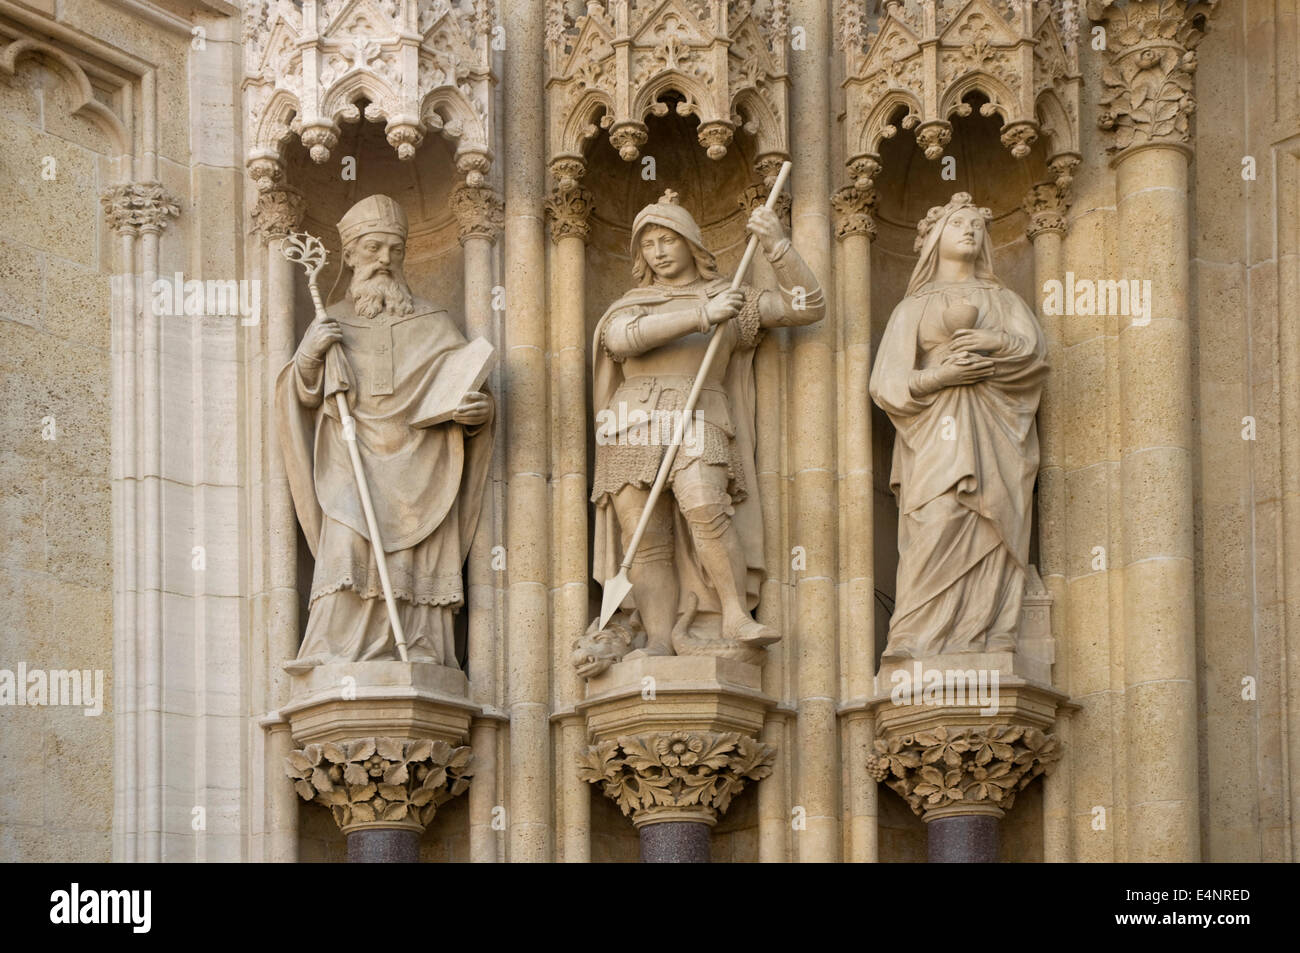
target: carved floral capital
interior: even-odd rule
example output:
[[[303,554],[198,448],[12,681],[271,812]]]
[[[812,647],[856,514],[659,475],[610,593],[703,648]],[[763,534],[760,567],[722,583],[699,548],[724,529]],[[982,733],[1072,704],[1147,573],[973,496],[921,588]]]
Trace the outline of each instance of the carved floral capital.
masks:
[[[270,240],[281,237],[299,228],[305,211],[305,197],[301,191],[291,186],[274,186],[259,194],[251,215],[255,227],[264,240]]]
[[[834,213],[835,235],[841,240],[854,235],[865,235],[871,240],[875,240],[877,229],[873,214],[878,198],[875,188],[860,190],[852,185],[839,190],[831,196],[831,203]]]
[[[576,185],[568,189],[557,188],[552,190],[546,200],[546,207],[550,221],[551,235],[553,241],[557,242],[567,237],[577,237],[585,243],[589,238],[590,232],[589,220],[594,207],[592,193],[586,189]]]
[[[748,214],[766,203],[770,194],[770,186],[766,184],[757,184],[746,187],[737,201],[740,208]],[[779,218],[788,230],[791,224],[790,220],[792,201],[788,193],[784,192],[777,197],[774,209]]]
[[[1063,233],[1067,230],[1066,216],[1069,206],[1068,191],[1062,188],[1053,181],[1038,184],[1031,188],[1025,197],[1022,206],[1029,218],[1029,224],[1026,228],[1026,234],[1031,243],[1038,234],[1047,231],[1058,231]]]
[[[1106,64],[1103,69],[1098,126],[1115,134],[1107,149],[1114,153],[1152,144],[1183,145],[1190,143],[1190,116],[1195,112],[1194,75],[1197,65],[1195,49],[1202,38],[1218,0],[1136,0],[1120,5],[1111,0],[1088,0],[1088,17],[1104,26],[1107,39]]]
[[[617,803],[624,814],[641,824],[659,812],[678,816],[695,811],[711,819],[725,812],[733,799],[742,791],[747,781],[758,781],[770,775],[776,748],[736,732],[689,731],[681,730],[625,736],[599,742],[579,756],[579,779],[601,785],[603,793]]]
[[[495,242],[504,228],[504,208],[502,199],[493,189],[483,186],[464,185],[453,191],[451,199],[451,207],[458,224],[458,238],[463,243],[470,238],[480,238]]]
[[[101,196],[101,201],[109,227],[120,233],[130,231],[160,231],[166,227],[170,218],[179,217],[179,200],[165,190],[161,182],[125,183],[106,189]]]
[[[884,782],[902,796],[918,816],[956,806],[1009,811],[1017,793],[1061,758],[1062,750],[1056,737],[1037,728],[1006,724],[983,727],[946,728],[942,727],[876,739],[866,768],[878,782]]]
[[[454,747],[441,740],[402,740],[385,737],[369,737],[344,742],[311,744],[291,752],[286,759],[286,772],[300,797],[329,808],[342,831],[373,825],[421,831],[434,817],[437,807],[464,792],[470,784],[471,749],[467,746]]]

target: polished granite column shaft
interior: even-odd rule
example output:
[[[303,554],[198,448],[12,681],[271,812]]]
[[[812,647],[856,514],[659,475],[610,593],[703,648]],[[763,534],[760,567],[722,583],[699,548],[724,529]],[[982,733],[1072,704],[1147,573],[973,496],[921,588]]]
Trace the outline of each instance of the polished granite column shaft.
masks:
[[[641,861],[645,863],[710,863],[710,824],[685,821],[672,821],[645,825],[639,829]]]
[[[364,829],[350,832],[347,836],[347,863],[417,863],[419,859],[419,835],[416,831],[393,829]]]
[[[995,863],[999,861],[999,818],[985,814],[965,814],[932,819],[927,824],[927,862],[932,863]]]

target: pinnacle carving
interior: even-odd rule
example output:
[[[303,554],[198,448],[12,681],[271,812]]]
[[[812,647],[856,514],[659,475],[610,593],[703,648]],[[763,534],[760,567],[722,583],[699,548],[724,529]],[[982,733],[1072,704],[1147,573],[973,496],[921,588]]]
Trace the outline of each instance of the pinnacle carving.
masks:
[[[873,215],[878,198],[876,190],[872,188],[864,191],[852,186],[848,186],[837,191],[831,198],[831,203],[834,214],[835,234],[837,239],[843,239],[853,235],[867,235],[869,239],[874,240],[877,233],[877,227]]]
[[[643,822],[656,813],[698,813],[711,819],[725,812],[735,796],[742,791],[747,781],[758,781],[770,775],[776,748],[736,732],[700,731],[665,731],[601,741],[579,756],[579,779],[601,785],[603,793],[617,803],[624,814],[633,817],[634,822]]]
[[[918,816],[955,805],[989,807],[1010,811],[1017,793],[1038,776],[1048,771],[1063,753],[1056,737],[1037,728],[1003,724],[985,727],[949,728],[942,727],[874,740],[874,751],[865,765],[877,782],[884,782],[904,798]]]
[[[451,202],[452,211],[458,223],[458,236],[461,243],[471,238],[481,238],[494,242],[500,235],[504,226],[504,206],[501,198],[491,187],[465,185],[458,188],[452,193]]]
[[[311,744],[293,751],[286,759],[286,772],[300,797],[329,808],[342,831],[373,824],[422,831],[434,817],[437,807],[464,792],[470,784],[472,754],[468,746],[454,747],[441,740],[403,740],[381,737],[334,743]]]
[[[758,158],[787,155],[789,0],[768,0],[760,5],[744,0],[680,0],[655,4],[641,0],[590,0],[582,4],[548,0],[546,12],[547,69],[550,122],[549,158],[581,156],[585,142],[603,129],[624,161],[636,161],[647,141],[646,116],[663,116],[673,104],[678,115],[698,118],[698,141],[712,160],[726,157],[738,127],[755,136]]]
[[[456,143],[458,161],[468,154],[489,160],[492,100],[491,46],[495,12],[493,0],[381,0],[373,3],[346,3],[341,0],[248,0],[243,6],[244,80],[249,172],[263,190],[280,179],[272,167],[279,162],[284,142],[298,134],[315,162],[327,162],[337,146],[341,123],[359,121],[358,93],[368,100],[364,119],[385,123],[385,136],[402,161],[411,159],[428,133],[437,132]]]
[[[1195,110],[1194,75],[1197,65],[1195,49],[1203,37],[1218,0],[1134,0],[1121,6],[1110,0],[1089,0],[1088,16],[1104,25],[1107,37],[1107,63],[1101,74],[1103,90],[1099,100],[1099,127],[1114,134],[1108,150],[1115,153],[1150,144],[1186,145],[1191,142],[1190,119]]]
[[[301,191],[290,186],[276,186],[260,193],[251,214],[254,226],[265,241],[281,237],[299,228],[305,211],[305,197]]]
[[[1078,154],[1078,101],[1081,78],[1078,67],[1078,0],[1044,0],[1032,3],[901,2],[886,0],[881,11],[864,0],[840,0],[836,13],[839,37],[844,56],[847,117],[846,162],[858,190],[869,189],[879,169],[881,143],[905,129],[914,133],[918,147],[930,161],[941,159],[952,136],[951,117],[971,115],[974,94],[981,98],[980,115],[1001,117],[1001,141],[1016,160],[1028,157],[1037,139],[1046,139],[1048,160],[1063,153]]]
[[[587,189],[575,185],[568,189],[556,188],[552,190],[546,200],[552,240],[557,242],[567,237],[577,237],[585,243],[590,237],[590,216],[593,210],[593,194]]]
[[[166,191],[161,182],[130,183],[113,186],[105,190],[101,196],[101,201],[109,227],[120,233],[130,231],[160,231],[166,227],[170,218],[179,217],[179,200]]]

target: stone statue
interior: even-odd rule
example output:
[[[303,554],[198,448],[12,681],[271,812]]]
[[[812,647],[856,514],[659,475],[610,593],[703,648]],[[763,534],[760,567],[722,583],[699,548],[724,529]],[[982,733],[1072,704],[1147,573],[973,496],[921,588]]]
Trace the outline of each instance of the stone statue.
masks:
[[[918,225],[917,249],[921,252],[906,294],[889,319],[871,377],[870,394],[897,427],[890,481],[900,507],[896,601],[884,658],[923,658],[945,653],[1014,651],[1025,585],[1033,490],[1040,456],[1035,419],[1046,368],[1046,343],[1032,309],[993,274],[988,210],[975,207],[969,194],[957,192],[944,207],[934,207]]]
[[[590,633],[575,646],[575,664],[587,676],[608,667],[634,642],[627,628],[643,630],[646,655],[709,654],[758,660],[760,647],[778,640],[781,635],[751,618],[763,573],[763,535],[755,463],[755,384],[752,359],[765,327],[813,324],[824,315],[820,284],[787,239],[775,212],[759,207],[747,222],[775,271],[781,291],[766,291],[743,285],[733,292],[704,244],[699,226],[670,190],[635,216],[630,247],[636,286],[615,302],[598,322],[593,342],[594,406],[597,412],[595,473],[592,499],[596,505],[594,577],[602,583],[614,576],[636,526],[713,331],[724,336],[668,479],[628,573],[633,589],[610,633]]]
[[[493,402],[475,387],[483,378],[483,341],[468,344],[446,311],[413,296],[402,271],[408,222],[402,208],[388,196],[374,195],[359,202],[338,222],[345,271],[351,270],[346,296],[311,322],[291,362],[279,374],[276,390],[277,427],[296,511],[315,560],[306,632],[297,660],[286,668],[300,673],[322,663],[393,659],[398,656],[347,444],[334,393],[345,391],[410,659],[455,667],[454,614],[464,603],[462,569],[478,520],[491,453]]]

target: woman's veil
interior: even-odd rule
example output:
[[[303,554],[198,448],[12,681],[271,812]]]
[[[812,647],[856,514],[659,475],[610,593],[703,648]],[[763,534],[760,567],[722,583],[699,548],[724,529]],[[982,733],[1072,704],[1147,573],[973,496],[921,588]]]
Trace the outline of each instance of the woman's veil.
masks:
[[[918,234],[915,245],[921,254],[909,280],[906,296],[915,295],[933,280],[938,268],[939,259],[938,248],[943,231],[950,216],[962,208],[974,208],[988,221],[992,216],[990,209],[976,207],[969,192],[955,193],[945,206],[932,207],[926,217],[918,225]],[[975,263],[975,277],[1002,285],[993,270],[991,237],[986,226],[983,232],[980,250]]]

